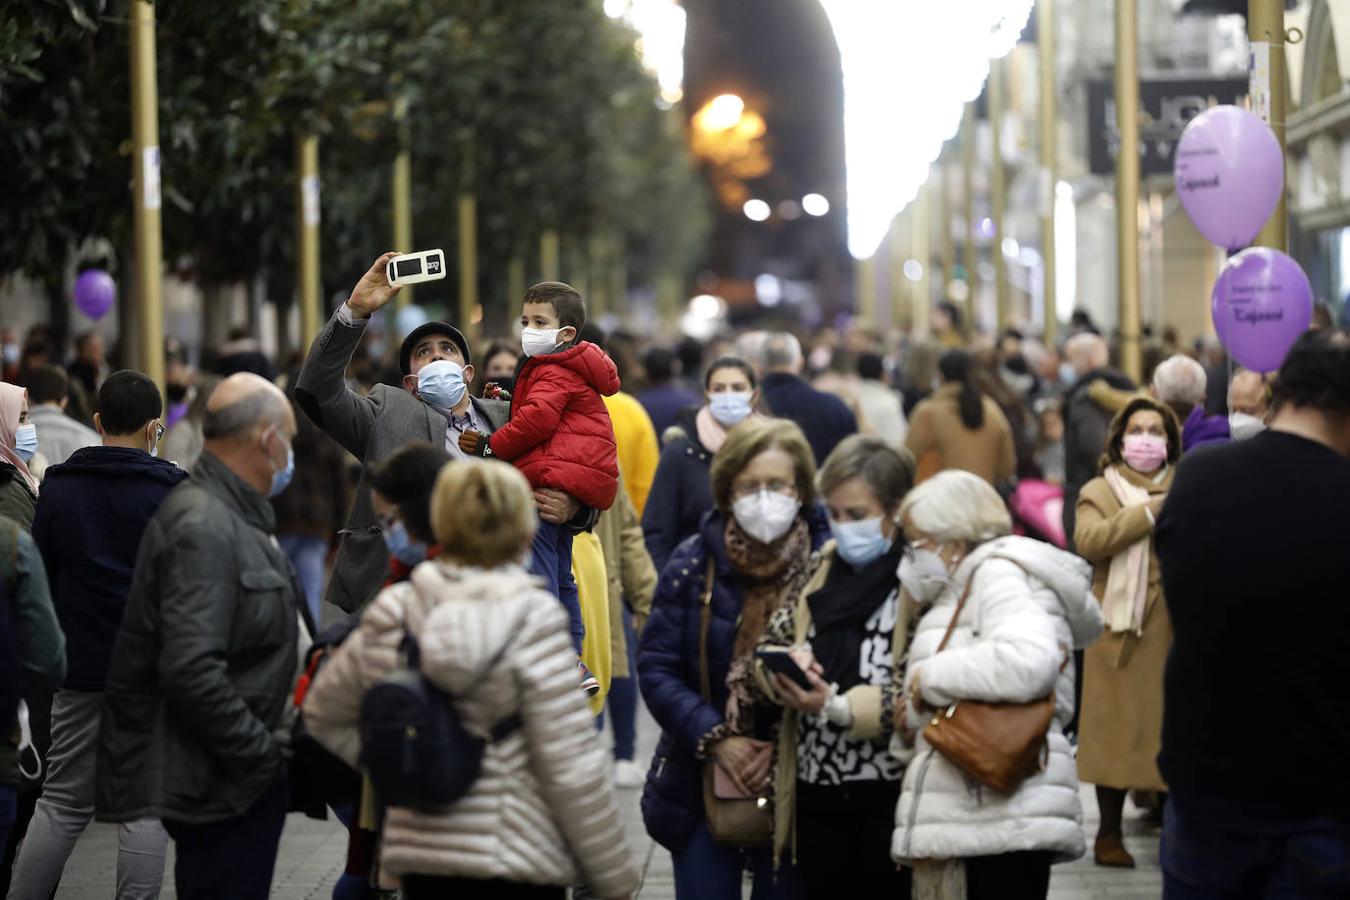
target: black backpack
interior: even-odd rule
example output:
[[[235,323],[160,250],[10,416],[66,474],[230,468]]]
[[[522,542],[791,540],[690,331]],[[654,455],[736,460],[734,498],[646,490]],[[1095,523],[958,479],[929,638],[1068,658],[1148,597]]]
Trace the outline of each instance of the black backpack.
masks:
[[[362,762],[381,804],[430,811],[452,805],[467,792],[479,776],[484,748],[489,741],[499,741],[513,734],[522,724],[518,713],[499,722],[485,739],[467,729],[447,695],[425,678],[420,669],[420,650],[413,634],[406,632],[402,646],[407,664],[375,684],[363,697],[360,713]],[[476,686],[495,668],[510,644],[510,638],[480,670],[472,683]]]

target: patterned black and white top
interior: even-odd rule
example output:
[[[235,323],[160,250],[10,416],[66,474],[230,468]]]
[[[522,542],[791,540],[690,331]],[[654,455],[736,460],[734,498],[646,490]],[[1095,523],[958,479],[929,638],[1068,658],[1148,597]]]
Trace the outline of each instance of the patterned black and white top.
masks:
[[[798,720],[798,780],[812,784],[830,786],[859,781],[901,781],[905,766],[888,752],[890,712],[888,708],[883,716],[886,733],[877,741],[850,739],[847,729],[834,724],[822,715],[799,715]],[[865,636],[860,654],[860,683],[880,687],[885,698],[891,695],[893,674],[892,643],[899,603],[897,588],[887,598],[865,624]],[[816,634],[814,624],[808,633],[808,640]]]

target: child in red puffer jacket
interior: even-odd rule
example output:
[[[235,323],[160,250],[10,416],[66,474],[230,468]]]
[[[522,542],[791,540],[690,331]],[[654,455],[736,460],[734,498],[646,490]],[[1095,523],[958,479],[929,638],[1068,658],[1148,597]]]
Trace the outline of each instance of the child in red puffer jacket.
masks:
[[[615,365],[597,345],[576,340],[586,318],[585,301],[574,288],[559,282],[545,282],[531,287],[524,296],[522,318],[522,348],[527,358],[516,373],[509,422],[490,436],[472,430],[461,435],[458,444],[465,453],[497,457],[514,463],[535,489],[552,488],[568,493],[583,504],[597,510],[608,509],[618,490],[618,466],[613,428],[602,397],[615,394],[621,385]],[[568,611],[574,645],[579,655],[585,631],[571,566],[573,533],[567,527],[541,521],[532,546],[532,571],[543,578]],[[600,685],[581,665],[583,684],[588,694],[598,693]]]

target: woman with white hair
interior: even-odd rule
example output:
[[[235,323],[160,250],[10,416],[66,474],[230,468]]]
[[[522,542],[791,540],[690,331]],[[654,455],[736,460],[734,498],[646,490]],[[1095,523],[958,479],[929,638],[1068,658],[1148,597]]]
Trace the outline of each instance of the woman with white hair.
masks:
[[[1069,654],[1096,639],[1103,626],[1101,611],[1090,593],[1090,570],[1083,561],[1048,544],[1009,535],[1012,521],[998,494],[986,481],[968,472],[949,469],[911,491],[899,509],[908,546],[898,571],[905,590],[924,610],[910,648],[896,743],[909,760],[897,809],[891,856],[899,863],[913,866],[915,898],[1044,898],[1048,892],[1051,863],[1073,860],[1084,853],[1077,774],[1071,748],[1063,733],[1074,707],[1074,671]],[[933,718],[965,701],[1022,704],[1048,698],[1053,692],[1054,704],[1042,770],[1021,781],[1011,793],[1000,793],[973,779],[928,743],[923,727]]]

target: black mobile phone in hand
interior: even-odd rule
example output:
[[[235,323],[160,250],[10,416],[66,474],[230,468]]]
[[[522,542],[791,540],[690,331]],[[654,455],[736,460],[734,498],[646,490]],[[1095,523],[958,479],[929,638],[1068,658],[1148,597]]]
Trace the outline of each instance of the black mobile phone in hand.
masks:
[[[795,682],[803,691],[811,691],[813,687],[805,672],[791,656],[789,650],[773,648],[760,648],[755,651],[756,658],[762,661],[770,671],[784,676]]]

